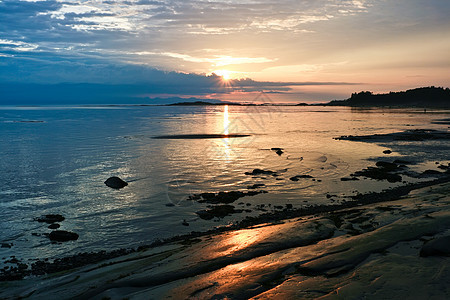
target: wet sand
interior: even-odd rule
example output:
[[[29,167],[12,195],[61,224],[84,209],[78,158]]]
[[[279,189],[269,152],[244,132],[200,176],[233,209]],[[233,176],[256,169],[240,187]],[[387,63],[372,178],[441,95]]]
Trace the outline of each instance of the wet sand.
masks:
[[[224,298],[241,299],[251,298],[260,299],[309,299],[321,297],[335,299],[398,299],[403,298],[444,299],[450,296],[449,242],[450,230],[450,183],[446,182],[406,192],[398,200],[367,204],[304,216],[256,225],[246,228],[189,237],[75,269],[38,277],[32,277],[19,281],[1,282],[0,287],[0,297],[5,299],[21,297],[52,299],[110,299],[151,299],[160,298],[183,299],[189,298],[196,299]]]

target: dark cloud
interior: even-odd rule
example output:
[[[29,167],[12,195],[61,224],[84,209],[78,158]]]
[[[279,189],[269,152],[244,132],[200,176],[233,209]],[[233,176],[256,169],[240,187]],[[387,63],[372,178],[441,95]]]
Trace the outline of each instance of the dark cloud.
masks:
[[[105,61],[101,64],[99,60],[85,62],[66,59],[62,57],[52,60],[47,59],[51,54],[40,53],[40,58],[2,58],[0,65],[0,92],[2,96],[2,104],[45,103],[50,104],[83,103],[148,103],[148,99],[162,94],[166,95],[205,96],[211,94],[225,94],[238,91],[243,92],[268,91],[275,92],[286,92],[291,90],[293,86],[330,85],[347,85],[352,83],[316,82],[262,82],[246,79],[224,81],[222,77],[214,74],[210,75],[192,74],[176,72],[168,72],[140,65],[110,64]]]

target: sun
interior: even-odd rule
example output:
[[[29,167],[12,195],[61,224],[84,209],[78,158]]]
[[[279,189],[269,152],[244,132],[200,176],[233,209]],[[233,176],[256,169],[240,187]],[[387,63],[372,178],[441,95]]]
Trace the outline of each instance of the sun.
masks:
[[[216,74],[216,75],[220,76],[224,79],[222,80],[227,80],[231,79],[231,72],[227,70],[216,70],[212,72]]]

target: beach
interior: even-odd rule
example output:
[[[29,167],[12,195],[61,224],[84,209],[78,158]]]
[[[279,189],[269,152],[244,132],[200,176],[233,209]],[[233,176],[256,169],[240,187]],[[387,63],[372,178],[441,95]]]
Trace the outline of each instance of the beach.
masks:
[[[208,299],[215,298],[248,299],[298,298],[305,299],[385,299],[445,299],[450,293],[448,282],[449,274],[450,182],[414,190],[397,200],[365,205],[324,213],[257,225],[242,229],[183,239],[82,267],[53,274],[16,281],[1,283],[1,298],[75,299]]]

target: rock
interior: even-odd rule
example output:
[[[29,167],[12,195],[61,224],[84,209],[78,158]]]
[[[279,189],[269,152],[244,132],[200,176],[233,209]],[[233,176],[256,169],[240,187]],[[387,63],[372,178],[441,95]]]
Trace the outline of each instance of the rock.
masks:
[[[53,223],[55,224],[51,224],[47,227],[50,229],[58,229],[60,226],[60,224],[59,224]]]
[[[384,150],[383,153],[386,154],[390,154],[393,152],[390,150]]]
[[[256,169],[255,169],[251,172],[245,172],[245,175],[276,175],[276,172],[268,170]]]
[[[351,135],[338,137],[333,139],[340,140],[360,141],[373,142],[382,142],[382,143],[394,141],[414,141],[437,140],[450,140],[450,132],[444,131],[440,131],[429,129],[416,129],[414,130],[408,130],[403,132],[399,132],[386,134],[379,134],[359,136],[353,136]]]
[[[228,204],[233,202],[240,198],[248,196],[254,196],[261,193],[267,193],[267,191],[260,190],[258,191],[250,191],[246,192],[238,191],[234,191],[214,193],[204,193],[191,195],[188,199],[191,200],[196,200],[201,203],[220,204]],[[261,186],[259,183],[257,186]]]
[[[176,205],[172,203],[166,203],[165,206],[169,207],[173,207]]]
[[[251,186],[247,186],[247,189],[256,189],[260,187],[264,187],[266,185],[261,183],[259,184],[254,184]]]
[[[9,243],[1,243],[1,248],[10,248],[14,245],[11,243],[12,244]]]
[[[44,222],[50,224],[57,222],[61,222],[66,219],[62,215],[56,214],[47,214],[49,215],[44,215],[40,217],[33,219],[36,221],[40,222]]]
[[[438,168],[446,171],[450,171],[450,165],[445,166],[447,165],[439,165]]]
[[[116,189],[120,189],[128,185],[129,184],[118,177],[113,176],[113,177],[108,178],[104,183],[109,187]]]
[[[206,200],[213,199],[215,197],[215,193],[202,193],[201,192],[200,197]]]
[[[406,160],[397,159],[396,161],[395,159],[393,163],[397,164],[408,165],[406,164],[411,164],[411,162]]]
[[[313,176],[309,175],[297,175],[290,178],[291,181],[299,181],[299,179],[314,178]]]
[[[276,154],[280,156],[284,153],[281,148],[272,148],[271,150],[275,151]]]
[[[52,231],[49,235],[50,240],[59,242],[63,242],[73,240],[77,240],[79,236],[78,234],[71,232],[60,230],[54,230],[56,231]]]
[[[387,171],[393,171],[397,169],[398,167],[398,165],[397,164],[383,161],[378,161],[376,164],[377,167],[382,168]]]
[[[339,180],[343,181],[358,181],[359,179],[355,177],[344,177]]]
[[[379,168],[371,167],[369,167],[360,171],[358,171],[353,174],[350,175],[353,176],[361,176],[373,179],[380,180],[386,180],[391,183],[400,182],[402,181],[402,177],[400,175],[396,174],[389,173],[393,167],[394,164],[397,169],[397,165],[395,164],[383,162],[377,162],[377,166],[379,166]]]
[[[450,236],[443,236],[445,237],[441,237],[437,238],[425,243],[422,247],[420,252],[420,256],[422,257],[435,256],[450,256]]]
[[[215,217],[222,218],[231,214],[236,213],[240,213],[244,210],[236,210],[234,206],[230,205],[219,205],[209,209],[199,211],[195,213],[201,218],[205,220],[210,220],[214,218]]]
[[[183,220],[182,225],[187,226],[189,226],[189,223],[185,220]]]
[[[432,176],[435,175],[442,175],[443,173],[439,171],[435,170],[426,170],[420,175],[425,177],[430,175]]]

